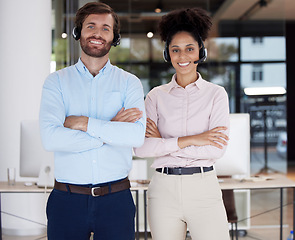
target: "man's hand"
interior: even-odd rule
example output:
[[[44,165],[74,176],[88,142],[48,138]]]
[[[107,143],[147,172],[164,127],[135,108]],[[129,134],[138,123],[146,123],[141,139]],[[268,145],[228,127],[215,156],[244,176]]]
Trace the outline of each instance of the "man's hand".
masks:
[[[124,122],[128,122],[133,123],[137,121],[141,118],[143,113],[137,108],[132,108],[125,110],[124,106],[111,121]]]
[[[160,133],[156,125],[153,120],[152,120],[149,118],[147,118],[147,124],[145,136],[148,138],[150,137],[151,138],[162,138]]]
[[[64,127],[69,128],[75,130],[80,130],[85,132],[87,131],[88,121],[88,117],[84,116],[67,116],[64,123]]]

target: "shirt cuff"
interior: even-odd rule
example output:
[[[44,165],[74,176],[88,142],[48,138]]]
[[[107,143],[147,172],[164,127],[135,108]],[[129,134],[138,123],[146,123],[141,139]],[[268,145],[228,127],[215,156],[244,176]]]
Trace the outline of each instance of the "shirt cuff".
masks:
[[[101,120],[96,119],[89,117],[88,122],[87,128],[87,132],[90,136],[98,139],[99,138],[100,138],[99,134],[102,123],[103,124]]]
[[[102,141],[99,139],[95,138],[91,138],[91,144],[92,148],[98,148],[102,146],[104,144],[103,141]]]
[[[103,145],[104,144],[103,141],[102,142],[99,136],[98,137],[99,130],[98,130],[100,126],[99,121],[98,123],[97,119],[91,118],[89,117],[88,121],[87,130],[86,132],[92,137],[91,142],[91,146],[94,147],[99,147]]]
[[[164,145],[167,151],[172,152],[178,151],[180,149],[178,145],[178,137],[175,138],[163,139],[160,141],[165,142],[165,145]]]

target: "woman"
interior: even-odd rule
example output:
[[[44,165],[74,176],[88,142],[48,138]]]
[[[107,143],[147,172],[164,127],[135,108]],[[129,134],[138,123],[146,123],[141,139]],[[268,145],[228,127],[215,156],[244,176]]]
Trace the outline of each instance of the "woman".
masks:
[[[152,166],[156,171],[151,181],[148,192],[148,216],[153,240],[184,240],[188,228],[193,240],[229,240],[229,234],[226,214],[222,199],[222,195],[213,165],[224,153],[228,138],[229,116],[228,96],[224,88],[206,81],[201,76],[197,71],[198,64],[206,59],[206,52],[202,40],[206,40],[211,24],[210,18],[204,10],[197,8],[193,9],[176,10],[162,17],[159,25],[159,29],[162,40],[166,42],[164,53],[165,60],[171,62],[176,71],[170,83],[155,88],[146,96],[147,126],[145,143],[142,147],[135,149],[135,154],[140,157],[156,157]]]

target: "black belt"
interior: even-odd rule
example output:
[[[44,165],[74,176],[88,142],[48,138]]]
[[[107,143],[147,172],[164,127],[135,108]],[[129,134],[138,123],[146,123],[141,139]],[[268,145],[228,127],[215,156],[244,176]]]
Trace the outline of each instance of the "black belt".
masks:
[[[130,182],[128,178],[126,178],[121,181],[113,183],[105,185],[106,186],[93,186],[95,187],[81,186],[74,185],[72,184],[62,183],[55,181],[55,183],[54,188],[58,190],[65,191],[69,191],[72,193],[91,195],[95,197],[98,196],[103,196],[110,193],[113,193],[125,190],[130,188]]]
[[[203,172],[213,171],[212,170],[214,169],[213,166],[209,166],[211,167],[191,167],[185,168],[181,167],[175,168],[163,167],[165,168],[156,168],[157,173],[158,172],[163,173],[170,175],[191,175],[195,173],[200,173],[202,172],[201,168],[203,168]]]

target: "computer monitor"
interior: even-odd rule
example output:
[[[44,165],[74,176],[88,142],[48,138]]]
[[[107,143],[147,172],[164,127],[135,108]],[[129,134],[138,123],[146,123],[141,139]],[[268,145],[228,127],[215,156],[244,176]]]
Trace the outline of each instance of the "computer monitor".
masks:
[[[42,145],[41,140],[38,120],[25,120],[21,122],[20,157],[20,176],[25,177],[38,178],[37,181],[38,186],[53,186],[54,178],[54,153],[45,151]]]
[[[239,175],[249,177],[250,173],[250,119],[249,114],[245,113],[237,113],[235,114],[230,114],[230,129],[228,145],[225,153],[223,157],[217,160],[215,164],[215,168],[218,176],[232,176]]]

